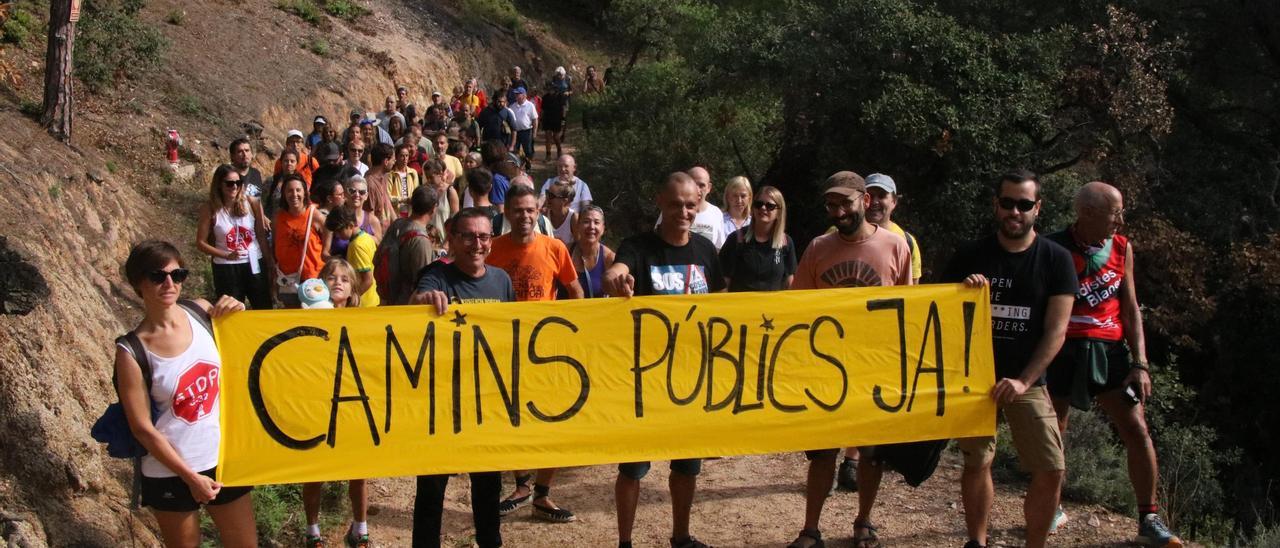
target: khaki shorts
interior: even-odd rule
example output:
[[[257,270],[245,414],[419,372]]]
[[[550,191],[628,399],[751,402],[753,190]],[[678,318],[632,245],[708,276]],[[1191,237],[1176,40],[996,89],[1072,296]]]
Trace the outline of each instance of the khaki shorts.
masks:
[[[1031,472],[1065,471],[1065,460],[1062,440],[1058,427],[1055,413],[1045,386],[1032,387],[1012,402],[1001,407],[1005,419],[1009,427],[1022,467]],[[996,441],[994,437],[976,437],[957,440],[967,468],[976,468],[986,466],[993,460],[996,452]]]

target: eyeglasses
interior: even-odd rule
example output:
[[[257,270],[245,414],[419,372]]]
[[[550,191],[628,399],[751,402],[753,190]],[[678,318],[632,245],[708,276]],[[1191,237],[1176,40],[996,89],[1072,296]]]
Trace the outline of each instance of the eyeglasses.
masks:
[[[167,278],[171,278],[175,284],[181,284],[189,277],[189,270],[182,268],[177,268],[169,271],[159,270],[154,270],[147,273],[148,280],[157,285],[163,284]]]
[[[224,180],[223,183],[224,187],[230,188],[240,186],[242,186],[246,183],[242,180],[238,179],[236,180]]]
[[[469,244],[478,242],[481,243],[486,243],[490,241],[493,236],[491,233],[454,233],[454,235],[460,238],[465,243]]]
[[[366,149],[362,148],[354,148],[350,150],[350,152],[357,155],[362,155]]]
[[[368,190],[366,189],[353,189],[352,192],[355,195],[363,196],[368,194]]]
[[[777,203],[760,201],[754,201],[751,206],[755,209],[762,209],[766,211],[771,212],[780,209],[780,207]]]
[[[1015,208],[1020,212],[1028,212],[1036,206],[1037,201],[1025,199],[1018,200],[1013,198],[1005,197],[1000,197],[998,201],[999,207],[1004,210],[1014,210]]]

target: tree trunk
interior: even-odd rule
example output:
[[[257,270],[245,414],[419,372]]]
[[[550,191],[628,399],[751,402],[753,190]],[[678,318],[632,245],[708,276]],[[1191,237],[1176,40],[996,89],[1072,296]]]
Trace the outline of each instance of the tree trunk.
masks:
[[[51,0],[43,103],[43,111],[41,123],[54,137],[64,142],[70,142],[73,118],[72,75],[72,60],[75,23],[71,21],[72,0]]]

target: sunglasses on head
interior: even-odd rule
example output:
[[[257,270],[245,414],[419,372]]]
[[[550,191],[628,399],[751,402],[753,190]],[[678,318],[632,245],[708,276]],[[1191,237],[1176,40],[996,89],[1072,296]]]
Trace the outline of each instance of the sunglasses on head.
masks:
[[[755,209],[762,209],[771,212],[777,210],[780,206],[776,203],[760,201],[754,201],[751,206]]]
[[[181,284],[186,280],[189,274],[188,270],[184,268],[177,268],[169,271],[159,270],[154,270],[147,273],[148,280],[157,285],[163,284],[167,278],[171,278],[175,284]]]
[[[998,201],[999,207],[1004,210],[1014,210],[1015,208],[1020,212],[1027,212],[1034,208],[1037,202],[1033,200],[1023,199],[1020,200],[1006,197],[1001,197]]]

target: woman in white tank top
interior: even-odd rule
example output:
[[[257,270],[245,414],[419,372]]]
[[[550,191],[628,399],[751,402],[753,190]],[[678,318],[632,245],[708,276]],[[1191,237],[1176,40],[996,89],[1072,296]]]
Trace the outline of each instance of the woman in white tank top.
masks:
[[[147,451],[141,463],[142,503],[152,509],[167,546],[199,545],[200,536],[199,519],[193,515],[203,504],[216,523],[224,547],[254,547],[257,541],[250,488],[223,487],[215,478],[220,436],[219,413],[220,359],[211,333],[205,326],[204,314],[215,317],[245,309],[242,303],[224,295],[215,306],[203,300],[179,302],[182,284],[188,273],[176,248],[168,242],[148,240],[134,246],[125,265],[126,278],[144,302],[145,317],[132,332],[142,344],[150,370],[150,391],[138,359],[123,344],[115,349],[116,386],[132,434]]]
[[[215,169],[206,203],[201,206],[197,228],[196,245],[199,250],[211,257],[215,295],[228,295],[242,302],[248,301],[254,309],[271,309],[271,304],[267,265],[260,246],[267,232],[266,217],[259,200],[245,195],[245,184],[233,166],[224,164]]]

